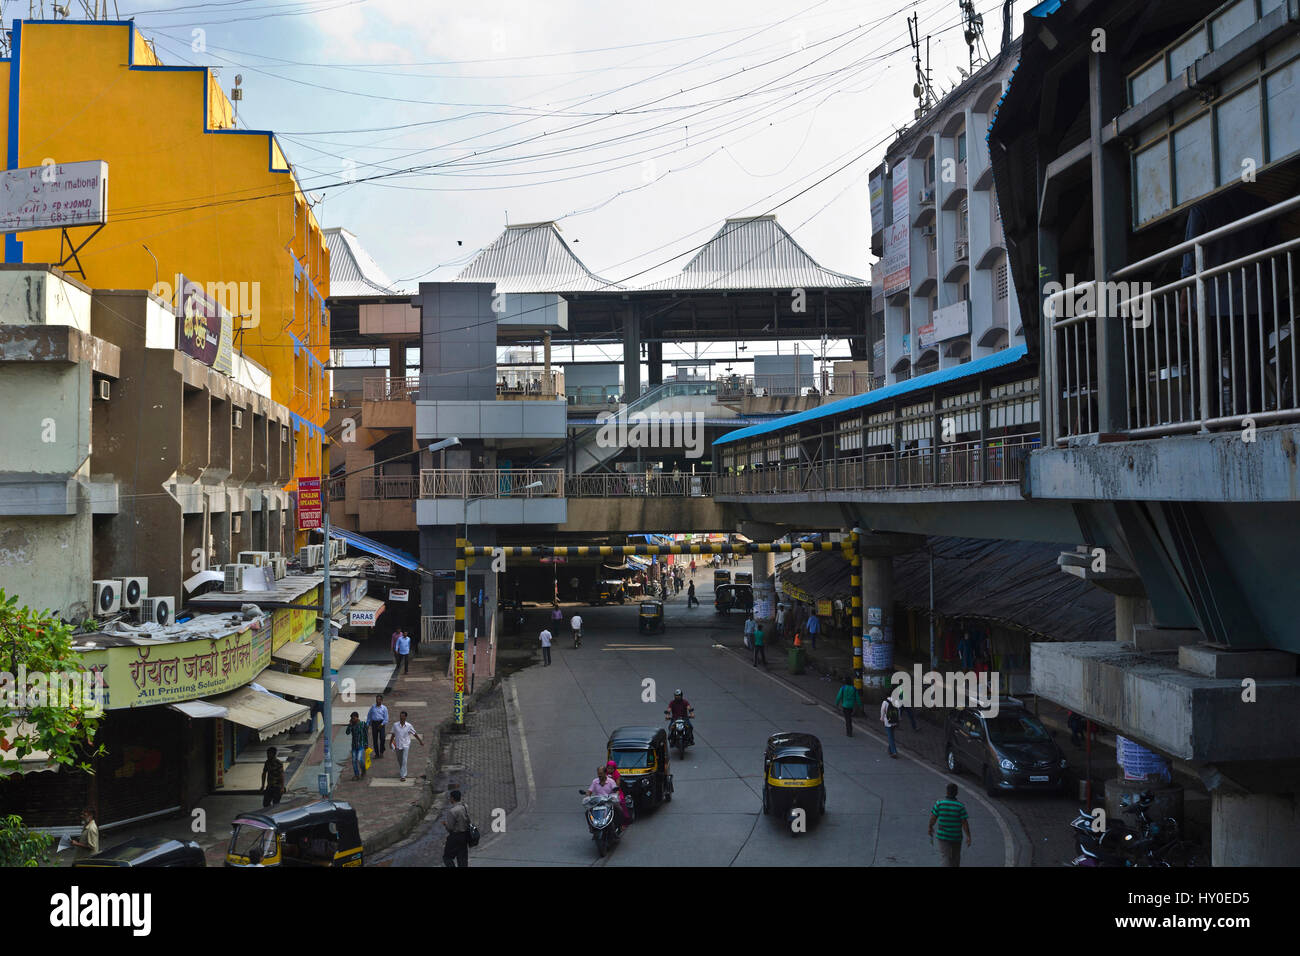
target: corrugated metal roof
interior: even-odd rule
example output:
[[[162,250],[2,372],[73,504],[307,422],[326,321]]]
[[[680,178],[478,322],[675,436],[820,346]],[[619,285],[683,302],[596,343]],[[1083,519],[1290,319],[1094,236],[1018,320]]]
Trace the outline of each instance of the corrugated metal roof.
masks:
[[[323,230],[330,257],[330,293],[332,298],[358,297],[382,295],[402,295],[403,291],[398,289],[361,244],[356,236],[344,228],[336,227]]]
[[[677,276],[648,284],[643,288],[653,290],[837,288],[866,286],[864,280],[822,268],[780,225],[774,215],[728,219]]]
[[[497,239],[476,256],[456,277],[456,281],[473,282],[494,282],[498,293],[550,293],[606,291],[624,288],[592,274],[571,250],[560,234],[555,222],[509,225]]]
[[[784,430],[794,425],[844,413],[918,390],[926,389],[1012,364],[1025,357],[1028,351],[1026,345],[1017,345],[988,356],[945,369],[938,370],[901,382],[777,419],[773,421],[740,429],[722,436],[712,444],[717,445]]]
[[[410,570],[418,570],[419,564],[415,559],[403,551],[390,547],[358,533],[330,527],[330,537],[345,541],[360,550],[389,560],[400,567]]]

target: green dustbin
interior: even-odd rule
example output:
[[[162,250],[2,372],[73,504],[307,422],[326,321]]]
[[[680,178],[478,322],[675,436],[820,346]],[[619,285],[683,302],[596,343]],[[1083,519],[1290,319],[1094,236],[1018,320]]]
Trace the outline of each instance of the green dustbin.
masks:
[[[803,647],[791,647],[788,651],[788,672],[791,674],[803,674],[806,663],[806,656]]]

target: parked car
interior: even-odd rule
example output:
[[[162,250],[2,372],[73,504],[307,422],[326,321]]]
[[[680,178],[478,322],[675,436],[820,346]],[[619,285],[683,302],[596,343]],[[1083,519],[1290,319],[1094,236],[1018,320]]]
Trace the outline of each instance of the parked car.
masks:
[[[163,838],[153,838],[137,837],[109,848],[95,855],[76,861],[72,866],[81,868],[115,867],[141,868],[202,867],[206,866],[205,855],[197,842]]]
[[[1048,729],[1017,698],[1001,697],[996,715],[975,706],[950,711],[946,723],[946,761],[949,772],[958,773],[966,769],[979,776],[985,789],[990,795],[1017,790],[1040,790],[1059,791],[1065,787],[1067,760]]]

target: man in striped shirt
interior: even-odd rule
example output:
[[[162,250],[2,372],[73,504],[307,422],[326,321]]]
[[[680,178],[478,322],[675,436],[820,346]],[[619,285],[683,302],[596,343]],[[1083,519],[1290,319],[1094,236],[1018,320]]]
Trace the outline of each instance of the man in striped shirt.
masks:
[[[958,789],[956,785],[949,783],[946,788],[946,797],[935,802],[929,825],[929,834],[933,843],[936,834],[936,825],[941,858],[945,867],[960,867],[961,837],[964,830],[967,848],[971,845],[971,836],[967,812],[963,804],[956,799]]]

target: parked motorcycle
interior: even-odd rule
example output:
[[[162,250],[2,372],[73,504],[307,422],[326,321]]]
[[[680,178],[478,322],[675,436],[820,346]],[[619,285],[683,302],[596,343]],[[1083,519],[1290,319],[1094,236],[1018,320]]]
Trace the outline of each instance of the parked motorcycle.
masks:
[[[1070,862],[1074,867],[1112,867],[1145,866],[1182,867],[1205,865],[1203,855],[1195,844],[1180,838],[1178,823],[1172,816],[1158,821],[1151,818],[1149,811],[1155,799],[1151,790],[1121,798],[1121,812],[1136,816],[1136,827],[1117,821],[1101,831],[1093,830],[1093,815],[1082,809],[1070,824],[1079,854]]]
[[[684,757],[687,747],[694,743],[692,729],[685,718],[679,717],[669,719],[669,747],[677,747],[679,759]]]
[[[579,790],[584,796],[583,803],[585,818],[600,857],[604,857],[606,853],[618,841],[622,834],[621,814],[618,794],[593,795],[587,790]]]

